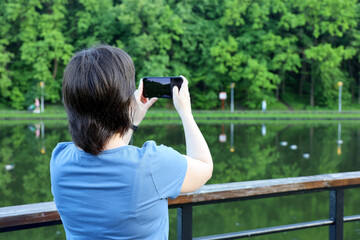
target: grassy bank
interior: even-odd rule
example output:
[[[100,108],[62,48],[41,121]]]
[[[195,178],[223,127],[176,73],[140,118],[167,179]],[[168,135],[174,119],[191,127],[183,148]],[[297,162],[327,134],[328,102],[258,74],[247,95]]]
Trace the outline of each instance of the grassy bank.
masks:
[[[289,119],[296,120],[305,120],[309,119],[326,120],[335,120],[339,119],[360,120],[360,111],[344,112],[341,113],[333,111],[268,111],[264,113],[260,111],[237,111],[233,112],[225,111],[193,111],[194,117],[197,119],[221,119],[234,120],[238,119],[249,120],[254,120],[258,119],[263,120],[285,120]],[[149,111],[147,114],[147,118],[154,118],[152,119],[161,118],[178,118],[178,114],[174,111]]]
[[[5,111],[0,111],[0,120],[24,120],[29,119],[27,120],[36,119],[40,119],[38,120],[47,119],[66,119],[67,117],[66,112],[64,111],[46,111],[43,113],[38,113],[40,114],[24,111],[17,111],[3,110]]]
[[[336,111],[268,111],[264,113],[257,111],[237,111],[233,112],[225,111],[200,111],[194,110],[193,113],[195,118],[199,120],[360,120],[360,111],[346,111],[340,113]],[[21,111],[0,111],[0,120],[39,120],[56,119],[63,120],[68,119],[64,110],[55,109],[57,110],[48,110],[43,113],[36,114],[36,113]],[[150,110],[145,117],[148,119],[166,119],[177,120],[180,118],[175,110]]]

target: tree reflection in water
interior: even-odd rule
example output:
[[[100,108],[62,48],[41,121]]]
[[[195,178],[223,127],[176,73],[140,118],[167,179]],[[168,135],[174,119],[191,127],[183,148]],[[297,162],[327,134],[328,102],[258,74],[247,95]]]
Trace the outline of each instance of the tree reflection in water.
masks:
[[[214,172],[209,184],[264,179],[303,176],[338,172],[355,171],[360,169],[360,126],[354,122],[331,123],[293,123],[288,122],[276,122],[217,124],[199,124],[211,150],[214,161]],[[45,122],[18,123],[0,122],[0,207],[6,206],[47,201],[52,201],[49,174],[49,162],[52,150],[59,141],[70,141],[71,137],[67,128],[67,122],[43,121]],[[328,192],[304,195],[220,204],[216,205],[200,206],[194,208],[194,236],[213,234],[306,221],[328,217]],[[153,139],[159,144],[165,144],[185,154],[184,134],[180,124],[167,125],[162,123],[156,124],[146,120],[132,138],[132,143],[140,147],[146,140]],[[6,239],[64,239],[64,233],[61,226],[55,226],[1,234]],[[250,239],[326,239],[329,229],[325,227],[259,237]],[[358,204],[360,197],[358,190],[345,191],[345,214],[359,214]],[[345,224],[345,239],[359,239],[359,223]],[[170,210],[170,239],[176,239],[176,212]],[[6,165],[14,165],[12,170],[6,169]],[[298,146],[295,150],[290,149],[292,145]],[[339,139],[341,150],[339,154]],[[228,133],[229,139],[225,139]]]

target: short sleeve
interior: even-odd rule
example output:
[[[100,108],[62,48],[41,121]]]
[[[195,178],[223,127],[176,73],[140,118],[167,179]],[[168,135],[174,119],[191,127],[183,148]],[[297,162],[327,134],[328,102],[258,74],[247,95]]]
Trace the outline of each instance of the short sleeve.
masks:
[[[150,169],[153,181],[156,189],[161,198],[176,198],[180,194],[182,185],[186,174],[187,168],[187,161],[185,157],[181,154],[172,148],[164,146],[165,145],[156,146],[155,142],[148,144],[151,145],[151,154],[148,155],[150,164]]]

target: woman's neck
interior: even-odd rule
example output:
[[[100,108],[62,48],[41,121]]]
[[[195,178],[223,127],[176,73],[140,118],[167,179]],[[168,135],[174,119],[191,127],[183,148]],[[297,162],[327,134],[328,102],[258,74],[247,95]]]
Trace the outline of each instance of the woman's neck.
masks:
[[[103,150],[107,150],[116,148],[128,145],[130,141],[133,131],[131,130],[129,130],[122,136],[121,137],[119,133],[113,135],[110,139],[104,146]]]

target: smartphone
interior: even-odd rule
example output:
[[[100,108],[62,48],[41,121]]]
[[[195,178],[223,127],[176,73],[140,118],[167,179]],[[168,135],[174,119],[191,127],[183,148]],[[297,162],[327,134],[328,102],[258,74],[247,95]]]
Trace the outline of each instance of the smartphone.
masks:
[[[180,90],[183,80],[181,77],[144,77],[143,79],[142,77],[143,85],[143,96],[146,98],[150,98],[154,97],[161,98],[172,98],[172,90],[174,86],[177,86]]]

